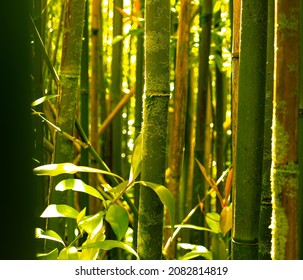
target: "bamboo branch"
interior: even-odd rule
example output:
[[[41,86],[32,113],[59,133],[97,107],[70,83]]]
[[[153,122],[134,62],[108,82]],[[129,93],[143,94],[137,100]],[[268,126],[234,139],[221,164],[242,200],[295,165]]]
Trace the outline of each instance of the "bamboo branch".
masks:
[[[103,134],[105,130],[111,122],[117,115],[121,110],[125,104],[127,104],[134,93],[134,89],[131,89],[130,93],[124,95],[124,96],[113,110],[104,121],[101,126],[98,130],[98,136],[102,135]]]

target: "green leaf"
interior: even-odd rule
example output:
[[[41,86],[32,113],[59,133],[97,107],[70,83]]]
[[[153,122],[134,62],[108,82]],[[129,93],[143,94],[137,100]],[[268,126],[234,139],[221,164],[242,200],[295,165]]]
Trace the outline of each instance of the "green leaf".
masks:
[[[38,260],[57,260],[58,256],[58,248],[56,248],[50,252],[46,253],[40,253],[36,255],[38,256],[36,256]]]
[[[211,212],[206,214],[206,222],[213,232],[218,233],[222,232],[221,231],[220,224],[220,216],[219,214],[215,212]]]
[[[105,241],[88,244],[81,247],[81,249],[98,248],[102,250],[110,250],[114,248],[120,248],[125,250],[130,253],[134,255],[139,259],[139,257],[136,251],[131,247],[127,244],[124,243],[120,241],[114,240],[105,240]]]
[[[142,149],[142,134],[139,134],[139,135],[135,141],[134,148],[132,156],[130,172],[129,178],[129,182],[132,182],[137,178],[141,171],[141,167]]]
[[[31,103],[32,108],[33,107],[41,104],[44,102],[57,97],[60,95],[45,95],[47,96],[42,96],[44,97],[39,98]]]
[[[174,197],[168,189],[163,186],[159,184],[144,181],[140,181],[137,183],[141,183],[142,186],[146,186],[149,187],[154,190],[165,207],[167,207],[168,211],[170,216],[172,229],[174,228],[175,212],[175,199]]]
[[[100,249],[98,248],[91,248],[87,249],[82,249],[82,251],[80,254],[79,258],[82,260],[93,260],[97,259]],[[103,241],[105,240],[105,236],[104,231],[101,231],[93,237],[93,239],[91,235],[88,236],[86,241],[83,244],[83,246],[94,243]]]
[[[44,231],[40,228],[36,228],[35,231],[35,236],[37,239],[41,239],[42,238],[58,242],[64,245],[62,246],[66,246],[65,245],[62,239],[55,231],[49,230]]]
[[[61,250],[58,257],[59,260],[77,260],[79,259],[78,254],[77,248],[73,246],[69,247],[68,247]]]
[[[129,183],[127,181],[123,181],[125,182],[122,182],[115,187],[112,188],[107,191],[107,192],[112,193],[120,193],[126,190]]]
[[[213,254],[213,259],[218,260],[226,260],[228,256],[227,255],[227,250],[225,242],[220,236],[221,235],[215,234],[217,235],[213,235],[211,241],[211,248],[210,248]]]
[[[207,231],[216,233],[218,232],[215,232],[211,229],[204,227],[202,227],[190,224],[179,224],[175,225],[175,228],[182,228],[180,229],[184,228],[198,230],[203,231]]]
[[[60,163],[58,164],[50,164],[44,165],[37,167],[33,170],[35,175],[43,176],[55,176],[63,174],[74,174],[78,172],[99,173],[119,178],[122,182],[124,179],[118,175],[111,172],[106,171],[95,168],[92,168],[84,166],[77,166],[71,163]]]
[[[103,224],[104,213],[103,211],[99,211],[99,212],[93,215],[88,216],[84,216],[78,223],[79,228],[82,230],[83,230],[89,234],[92,238],[101,231]]]
[[[222,1],[221,0],[217,0],[214,6],[213,11],[214,14],[218,12],[221,8],[221,3]]]
[[[77,210],[72,207],[68,205],[60,204],[61,205],[52,204],[48,206],[41,215],[40,217],[44,218],[59,217],[63,217],[77,219],[77,217],[79,213]]]
[[[220,217],[220,227],[221,231],[223,234],[224,236],[232,227],[232,206],[230,205],[231,206],[226,206],[222,209]]]
[[[106,221],[110,224],[113,230],[117,237],[118,241],[122,239],[126,232],[129,224],[128,215],[127,211],[122,207],[118,205],[114,204],[109,207],[105,217]]]
[[[187,260],[192,259],[198,257],[204,257],[205,259],[212,260],[212,254],[206,247],[199,245],[192,244],[186,243],[178,243],[178,246],[183,249],[188,250],[192,250],[180,258],[183,260]]]
[[[94,188],[84,183],[82,180],[78,179],[65,179],[67,180],[63,180],[56,185],[55,190],[58,191],[72,190],[75,191],[83,192],[100,199],[103,200],[105,200],[104,199],[100,193]]]
[[[112,42],[112,46],[113,45],[123,40],[124,38],[124,36],[120,35],[118,35],[114,37]]]

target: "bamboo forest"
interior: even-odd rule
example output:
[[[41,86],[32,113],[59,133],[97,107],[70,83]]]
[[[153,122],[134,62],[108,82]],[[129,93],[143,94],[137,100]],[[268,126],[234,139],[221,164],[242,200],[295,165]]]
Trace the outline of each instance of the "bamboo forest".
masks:
[[[10,178],[2,189],[3,224],[12,225],[3,233],[3,258],[56,260],[303,260],[303,152],[303,0],[45,0],[26,0],[17,8],[12,5],[2,11],[6,30],[2,37],[8,41],[3,59],[6,68],[2,84],[8,84],[3,105],[3,130],[5,137],[4,150],[10,151],[4,158],[3,178]],[[14,20],[7,17],[14,13]]]

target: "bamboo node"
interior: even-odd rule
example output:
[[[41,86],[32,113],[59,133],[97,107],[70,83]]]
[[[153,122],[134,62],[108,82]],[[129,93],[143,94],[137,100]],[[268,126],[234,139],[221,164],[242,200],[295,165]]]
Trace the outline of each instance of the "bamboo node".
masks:
[[[169,97],[172,95],[169,93],[151,93],[146,95],[149,97]]]
[[[232,52],[231,57],[234,58],[239,58],[239,52]]]
[[[232,239],[232,243],[236,244],[237,245],[245,246],[254,247],[259,245],[259,242],[249,243],[251,242],[241,241],[236,241],[233,237]]]

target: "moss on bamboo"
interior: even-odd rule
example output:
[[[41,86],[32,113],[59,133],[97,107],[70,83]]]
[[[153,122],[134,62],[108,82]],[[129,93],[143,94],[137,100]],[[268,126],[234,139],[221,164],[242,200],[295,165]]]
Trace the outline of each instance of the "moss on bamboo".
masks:
[[[298,185],[298,164],[291,162],[285,163],[285,157],[287,156],[289,144],[289,136],[279,121],[275,119],[274,126],[273,160],[273,164],[271,173],[272,183],[272,198],[273,208],[272,223],[271,225],[273,237],[272,242],[272,259],[284,259],[289,226],[287,216],[282,204],[282,196],[296,197]]]

